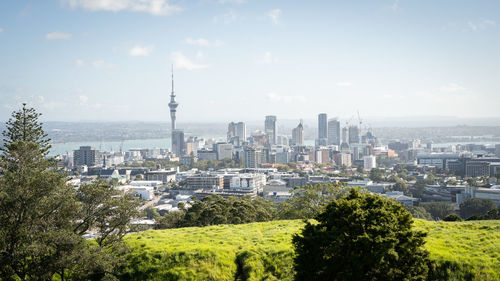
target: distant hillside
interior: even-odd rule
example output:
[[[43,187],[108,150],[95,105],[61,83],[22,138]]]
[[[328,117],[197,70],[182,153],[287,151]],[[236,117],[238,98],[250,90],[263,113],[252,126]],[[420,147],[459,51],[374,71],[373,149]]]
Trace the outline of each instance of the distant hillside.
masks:
[[[122,280],[293,280],[293,249],[291,243],[292,234],[299,232],[303,225],[303,221],[295,220],[293,221],[278,221],[237,225],[223,225],[199,228],[195,227],[167,230],[152,230],[127,236],[126,241],[131,247],[133,251],[129,258],[128,274],[123,276]],[[431,280],[500,280],[500,221],[446,222],[430,222],[416,219],[415,228],[429,232],[426,247],[430,251],[432,260],[436,263]]]

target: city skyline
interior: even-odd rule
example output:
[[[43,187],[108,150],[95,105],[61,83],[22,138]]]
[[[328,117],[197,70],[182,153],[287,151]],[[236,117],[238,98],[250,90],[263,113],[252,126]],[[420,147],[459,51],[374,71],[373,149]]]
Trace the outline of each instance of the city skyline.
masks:
[[[195,1],[191,2],[138,0],[117,1],[55,0],[46,2],[12,1],[0,3],[0,96],[3,101],[0,110],[0,120],[8,120],[11,112],[25,102],[42,112],[44,120],[57,121],[132,121],[169,121],[168,105],[170,88],[170,65],[174,64],[179,105],[178,120],[216,122],[235,120],[260,120],[267,115],[277,115],[279,120],[313,119],[321,112],[347,119],[358,110],[365,116],[418,118],[424,116],[474,118],[499,117],[500,95],[499,70],[500,48],[498,2],[485,0],[481,5],[467,1],[421,1],[414,3],[407,1],[367,1],[352,3],[321,1],[313,5],[283,1]]]

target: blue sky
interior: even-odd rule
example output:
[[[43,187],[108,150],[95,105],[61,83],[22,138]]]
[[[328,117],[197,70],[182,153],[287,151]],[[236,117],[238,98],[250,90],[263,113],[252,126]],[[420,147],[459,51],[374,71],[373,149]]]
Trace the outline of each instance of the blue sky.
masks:
[[[23,102],[27,102],[44,114],[45,120],[75,121],[80,120],[122,120],[169,121],[168,104],[170,89],[170,68],[173,63],[178,103],[178,121],[202,121],[263,120],[263,115],[274,114],[280,119],[311,119],[321,112],[327,112],[331,116],[350,117],[358,111],[364,116],[380,117],[443,116],[474,117],[500,117],[500,1],[369,0],[364,1],[212,0],[173,1],[161,0],[62,0],[27,1],[0,1],[0,120],[5,120]]]

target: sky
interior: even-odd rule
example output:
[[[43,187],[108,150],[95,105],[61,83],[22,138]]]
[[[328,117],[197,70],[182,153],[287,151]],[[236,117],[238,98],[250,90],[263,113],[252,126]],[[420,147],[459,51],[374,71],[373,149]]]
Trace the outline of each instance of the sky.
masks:
[[[468,118],[500,117],[500,1],[436,0],[295,1],[282,0],[87,0],[0,1],[0,120],[5,120],[25,102],[34,107],[49,121],[169,121],[168,105],[171,88],[170,75],[173,64],[178,107],[177,122],[239,121],[264,120],[264,115],[277,115],[279,119],[315,119],[318,113],[325,112],[331,117],[349,118],[360,112],[361,116],[371,118],[412,118],[440,116]]]

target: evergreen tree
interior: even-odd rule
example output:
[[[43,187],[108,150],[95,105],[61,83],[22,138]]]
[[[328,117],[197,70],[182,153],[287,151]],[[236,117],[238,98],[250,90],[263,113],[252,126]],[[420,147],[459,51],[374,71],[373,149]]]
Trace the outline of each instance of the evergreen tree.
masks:
[[[427,274],[428,254],[423,248],[425,234],[412,230],[412,218],[402,205],[392,200],[376,195],[351,190],[348,195],[333,201],[316,218],[317,222],[306,222],[305,228],[300,235],[295,235],[293,239],[296,255],[295,260],[296,280],[424,280]]]

